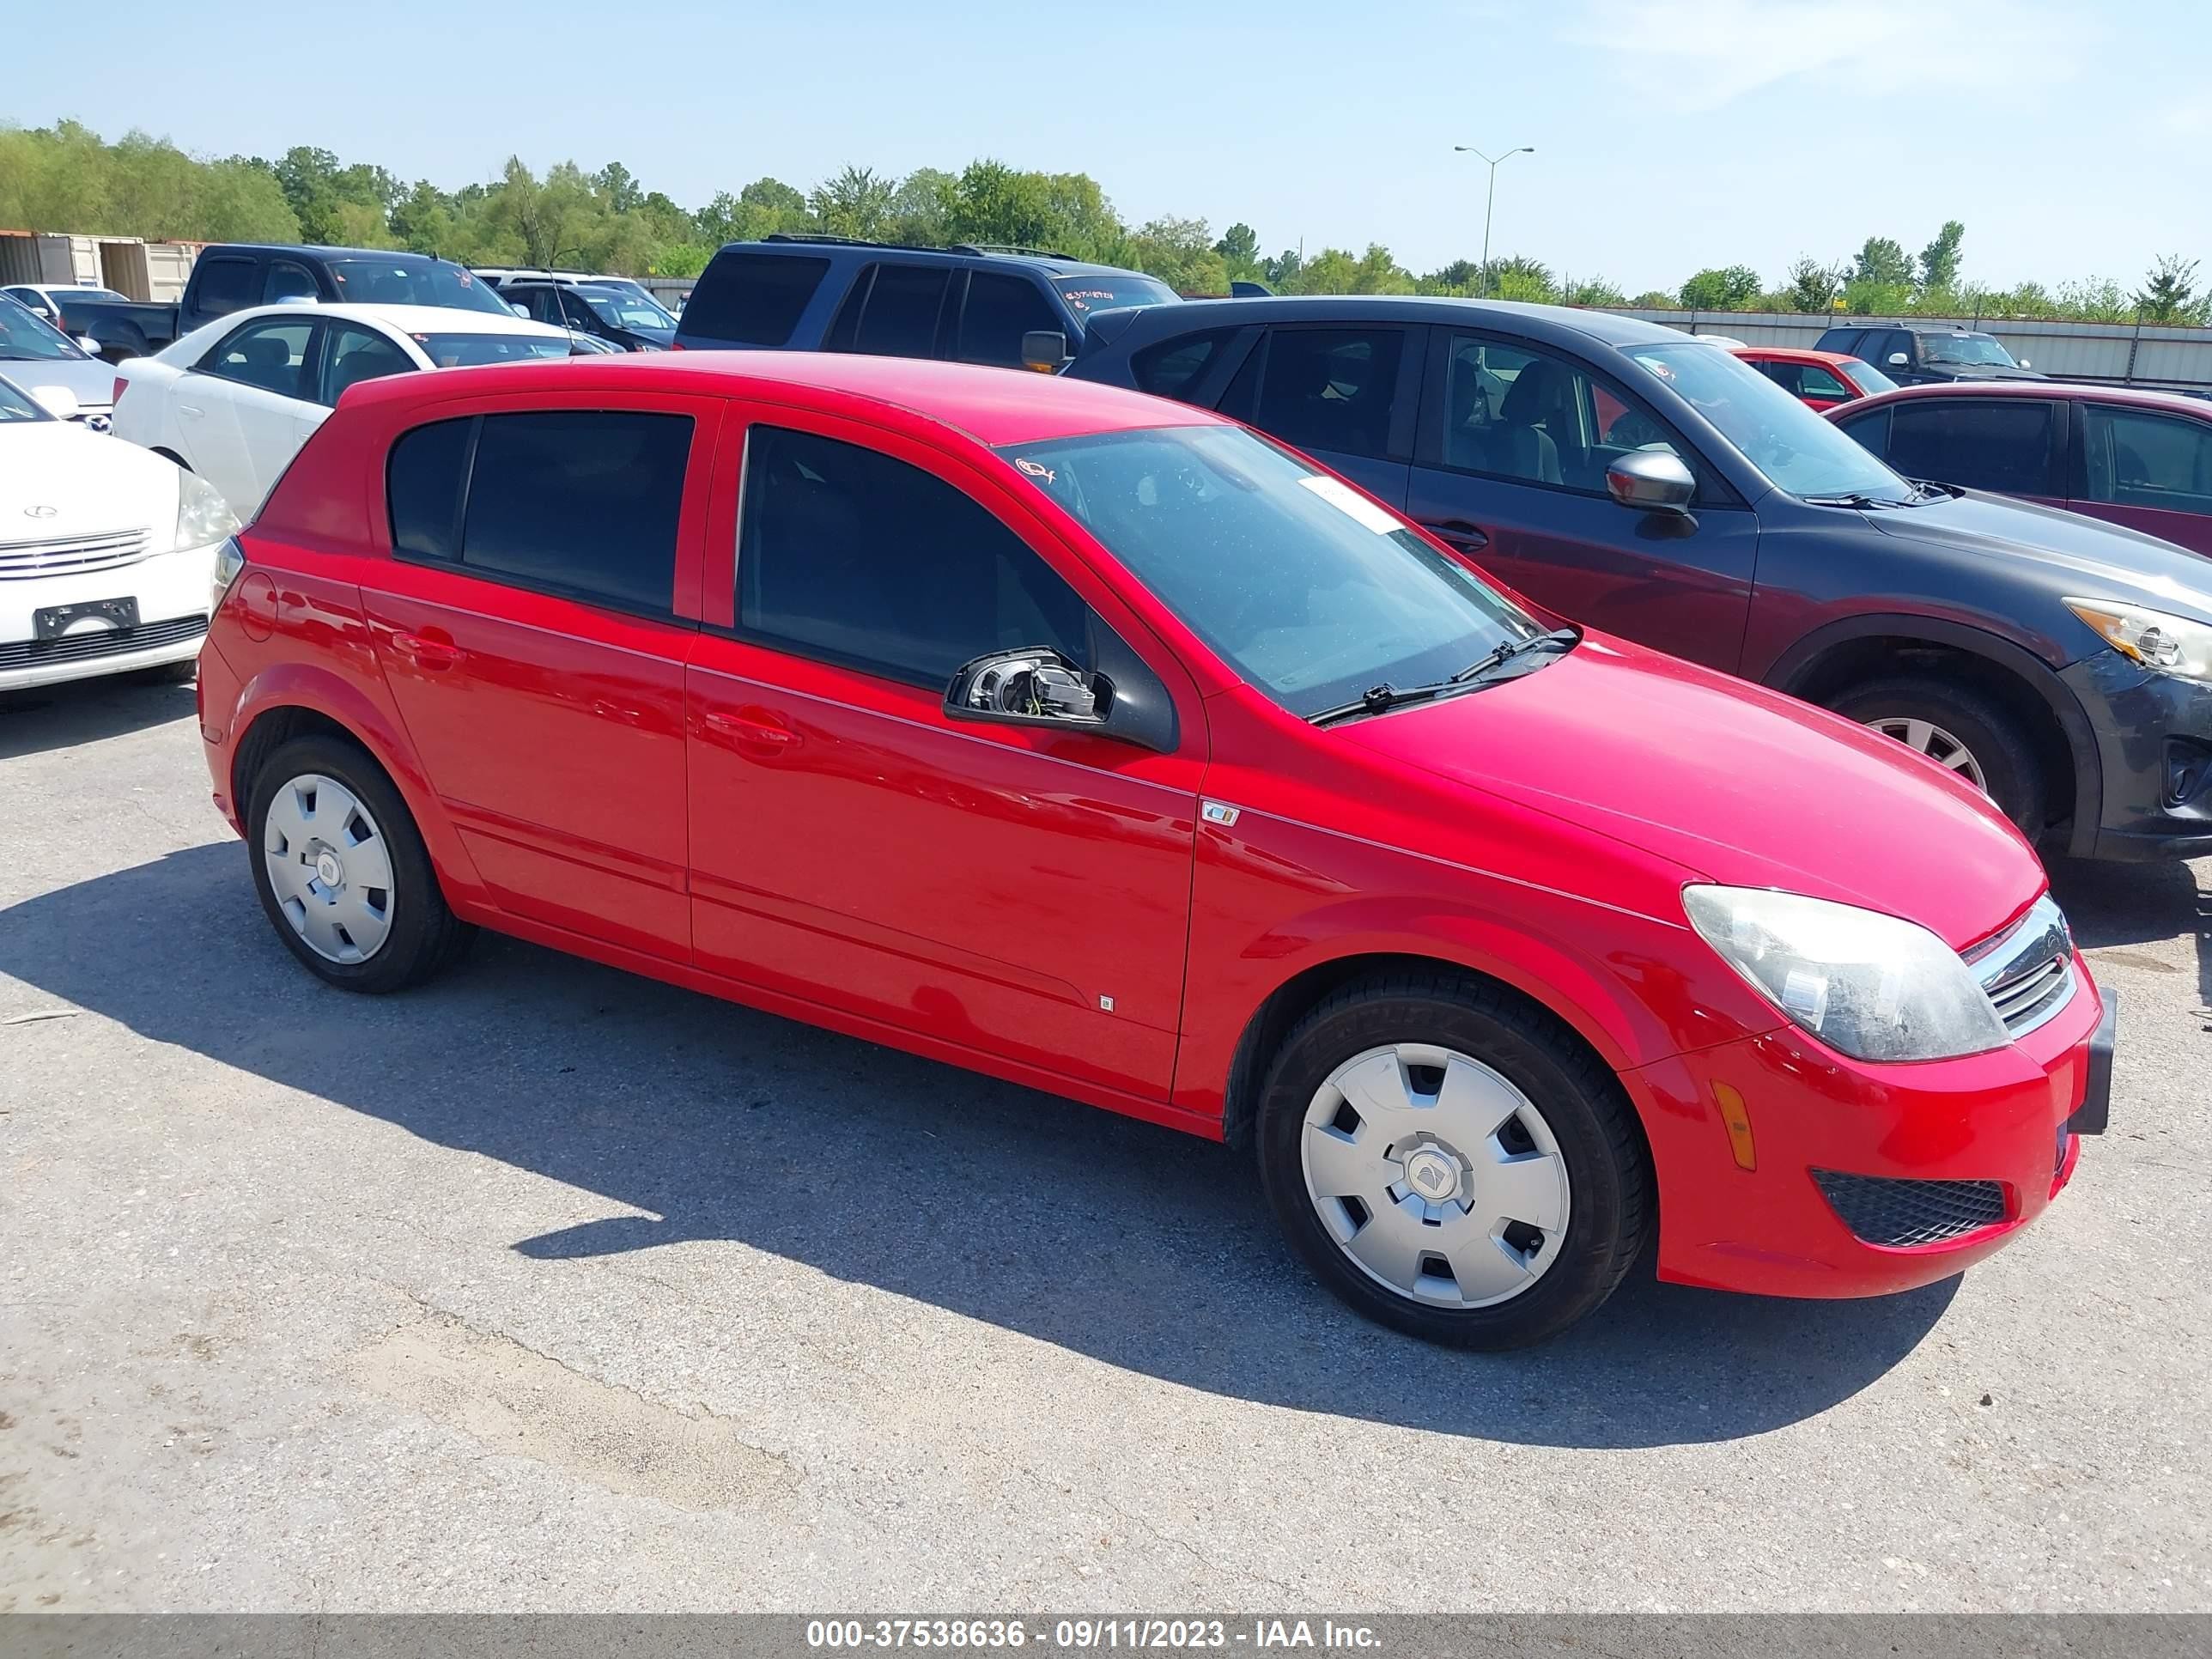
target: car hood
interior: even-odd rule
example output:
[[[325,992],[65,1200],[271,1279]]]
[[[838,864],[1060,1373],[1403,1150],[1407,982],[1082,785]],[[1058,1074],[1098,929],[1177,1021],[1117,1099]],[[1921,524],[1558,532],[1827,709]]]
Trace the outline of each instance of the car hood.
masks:
[[[179,470],[173,462],[121,440],[94,433],[76,422],[44,422],[0,426],[0,544],[143,528],[151,532],[151,549],[166,552],[173,543],[178,509]]]
[[[2015,366],[1932,362],[1922,364],[1922,372],[1961,381],[2047,380],[2051,377],[2044,372]]]
[[[1881,911],[1921,923],[1960,950],[2003,927],[2043,889],[2042,867],[2028,845],[1984,798],[1902,745],[1794,699],[1593,633],[1572,651],[1512,681],[1335,728],[1347,740],[1404,767],[1419,769],[1486,795],[1516,801],[1645,849],[1704,878],[1731,885],[1776,888]]]
[[[1864,520],[1882,534],[2035,567],[2069,597],[2130,599],[2212,622],[2212,567],[2204,556],[2160,538],[2104,520],[2017,499],[1970,491],[1951,500],[1863,513]]]
[[[34,393],[37,387],[46,386],[66,387],[87,411],[104,412],[112,407],[115,367],[100,360],[87,358],[70,360],[25,360],[0,359],[0,378],[7,379],[26,392]]]

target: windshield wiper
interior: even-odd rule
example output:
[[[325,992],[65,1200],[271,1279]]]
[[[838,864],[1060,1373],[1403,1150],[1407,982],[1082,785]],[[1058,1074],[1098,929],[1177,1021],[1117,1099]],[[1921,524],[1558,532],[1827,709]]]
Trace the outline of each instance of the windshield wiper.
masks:
[[[1880,510],[1908,505],[1911,502],[1881,500],[1862,493],[1848,493],[1831,495],[1809,495],[1800,498],[1808,504],[1826,507],[1842,507],[1866,510]]]
[[[1471,665],[1446,679],[1405,689],[1386,683],[1369,688],[1357,700],[1308,715],[1310,723],[1321,727],[1345,720],[1377,715],[1398,708],[1480,688],[1496,670],[1521,655],[1541,648],[1570,648],[1581,637],[1575,629],[1565,628],[1504,641]]]

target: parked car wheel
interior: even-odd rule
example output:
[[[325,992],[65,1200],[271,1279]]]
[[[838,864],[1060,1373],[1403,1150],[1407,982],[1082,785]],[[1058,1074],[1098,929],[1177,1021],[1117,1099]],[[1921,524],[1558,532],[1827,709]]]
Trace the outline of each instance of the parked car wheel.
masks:
[[[429,978],[457,956],[474,932],[448,908],[416,826],[397,789],[365,752],[352,744],[322,735],[283,743],[269,757],[254,780],[246,823],[253,879],[265,911],[285,944],[308,969],[331,984],[364,993],[392,992]]]
[[[1491,988],[1441,974],[1368,978],[1335,993],[1302,1020],[1279,1049],[1262,1096],[1257,1138],[1263,1187],[1295,1249],[1324,1284],[1367,1316],[1428,1340],[1494,1351],[1540,1340],[1592,1312],[1613,1291],[1643,1247],[1652,1218],[1651,1175],[1640,1130],[1615,1079],[1553,1021]]]
[[[1872,682],[1850,690],[1830,705],[1834,711],[1917,750],[1984,792],[2029,837],[2039,836],[2046,823],[2044,783],[2034,748],[2018,720],[1987,695],[1928,677],[1904,676]]]

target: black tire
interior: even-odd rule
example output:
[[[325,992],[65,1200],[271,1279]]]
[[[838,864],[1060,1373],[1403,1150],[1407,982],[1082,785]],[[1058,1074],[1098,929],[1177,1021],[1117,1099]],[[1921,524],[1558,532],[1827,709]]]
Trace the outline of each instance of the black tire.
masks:
[[[1828,702],[1831,710],[1865,726],[1895,718],[1924,720],[1957,738],[1982,769],[1985,792],[1998,808],[2031,840],[2041,835],[2047,824],[2045,782],[2034,746],[2020,720],[1997,700],[1977,688],[1955,684],[1930,676],[1901,675],[1851,687]]]
[[[454,916],[447,903],[425,846],[405,802],[380,766],[357,744],[326,735],[309,735],[283,743],[266,757],[252,781],[246,823],[248,860],[256,891],[279,938],[305,967],[329,984],[365,994],[386,994],[427,981],[459,957],[473,939],[475,928]],[[383,945],[359,963],[336,962],[316,952],[288,919],[270,884],[262,850],[270,806],[280,787],[311,773],[335,780],[367,806],[383,837],[392,872],[392,917]]]
[[[1425,1340],[1481,1350],[1505,1350],[1550,1338],[1595,1310],[1613,1292],[1642,1251],[1656,1218],[1648,1146],[1617,1078],[1553,1018],[1493,986],[1440,971],[1392,974],[1363,979],[1337,991],[1301,1019],[1279,1048],[1263,1087],[1255,1137],[1263,1188],[1291,1244],[1322,1282],[1365,1316]],[[1392,1290],[1352,1263],[1329,1232],[1308,1193],[1303,1156],[1305,1114],[1315,1095],[1340,1064],[1365,1050],[1401,1042],[1431,1044],[1460,1052],[1492,1067],[1525,1095],[1545,1119],[1565,1163],[1570,1187],[1567,1227],[1557,1256],[1528,1289],[1492,1307],[1437,1307]]]
[[[132,678],[142,684],[191,684],[197,677],[197,659],[193,658],[137,672]]]

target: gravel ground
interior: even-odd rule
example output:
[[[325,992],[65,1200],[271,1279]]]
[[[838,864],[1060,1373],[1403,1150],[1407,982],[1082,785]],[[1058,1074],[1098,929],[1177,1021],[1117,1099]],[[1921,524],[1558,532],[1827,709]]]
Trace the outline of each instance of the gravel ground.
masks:
[[[1542,1351],[1493,1358],[1437,1351],[1358,1322],[1289,1264],[1242,1159],[1214,1146],[510,942],[491,939],[454,977],[398,999],[356,999],[319,987],[267,933],[238,846],[210,810],[188,690],[112,684],[0,702],[0,1609],[1979,1609],[2212,1610],[2212,866],[2059,870],[2057,889],[2124,1012],[2111,1135],[2089,1146],[2071,1191],[2015,1246],[1964,1279],[1880,1302],[1796,1304],[1632,1282],[1595,1319]]]

